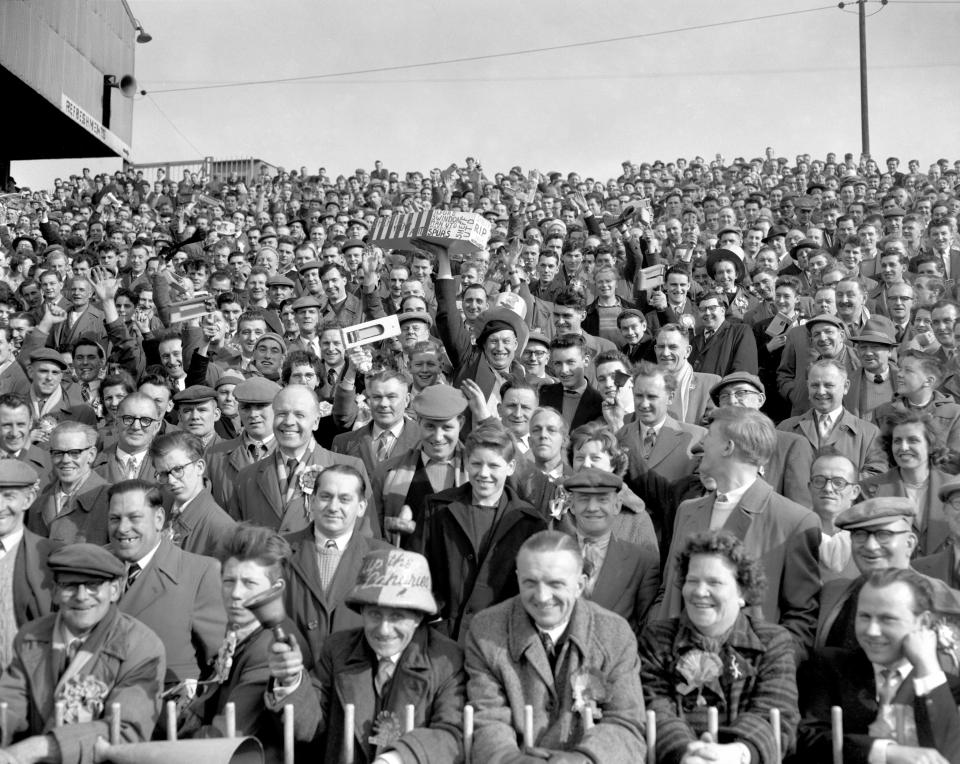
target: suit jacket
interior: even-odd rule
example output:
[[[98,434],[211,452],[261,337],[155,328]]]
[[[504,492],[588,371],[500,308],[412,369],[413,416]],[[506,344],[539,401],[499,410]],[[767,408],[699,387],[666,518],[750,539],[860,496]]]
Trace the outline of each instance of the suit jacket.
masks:
[[[111,485],[127,479],[126,472],[117,459],[117,453],[118,443],[115,442],[104,447],[96,456],[93,463],[93,471]],[[141,460],[139,472],[136,477],[149,482],[155,482],[156,467],[148,451]]]
[[[759,609],[768,621],[781,624],[792,633],[801,658],[812,645],[817,623],[820,588],[819,554],[820,524],[818,517],[810,510],[780,496],[765,481],[758,479],[747,489],[740,502],[727,519],[723,528],[743,541],[748,552],[760,560],[766,575],[767,587]],[[708,530],[715,496],[711,494],[685,502],[678,508],[668,560],[674,560],[692,535]],[[666,567],[663,601],[658,618],[662,620],[678,617],[683,610],[682,585],[676,565]]]
[[[807,439],[793,433],[777,430],[777,447],[769,462],[763,467],[761,475],[773,487],[776,492],[797,503],[809,507],[812,502],[808,488],[814,455],[814,451]]]
[[[62,398],[58,405],[46,413],[44,417],[50,417],[58,423],[68,421],[75,421],[87,424],[96,429],[98,422],[97,416],[94,410],[87,404],[73,402],[69,399],[65,388],[64,387]]]
[[[103,682],[109,689],[103,701],[104,711],[90,722],[55,727],[55,695],[62,651],[53,651],[57,614],[51,614],[26,624],[18,633],[14,643],[14,658],[9,668],[0,678],[0,695],[8,704],[8,729],[14,741],[37,734],[48,734],[55,737],[63,764],[94,764],[93,748],[97,737],[110,738],[109,710],[114,702],[119,703],[121,711],[120,736],[123,744],[149,741],[160,711],[160,696],[165,667],[163,644],[151,630],[135,619],[112,607],[84,643],[73,664],[84,673]]]
[[[736,323],[726,320],[708,341],[704,341],[704,332],[702,328],[694,335],[691,353],[688,360],[695,371],[715,374],[723,377],[735,371],[746,371],[756,376],[758,369],[758,360],[756,343],[751,327],[742,323]]]
[[[877,690],[873,666],[861,649],[848,650],[833,648],[816,650],[813,660],[798,675],[803,718],[798,731],[797,761],[831,761],[831,707],[835,705],[843,708],[843,761],[853,764],[866,764],[874,739],[867,730],[878,714]],[[960,761],[960,725],[957,720],[957,705],[960,700],[960,680],[954,675],[924,698],[915,695],[912,674],[902,682],[893,702],[913,707],[919,746],[936,749],[950,762]]]
[[[28,396],[31,385],[30,381],[20,363],[15,359],[0,376],[0,395],[10,393],[14,393],[23,396]]]
[[[810,345],[808,329],[805,324],[790,329],[787,333],[787,342],[782,352],[776,374],[777,383],[781,396],[791,403],[791,416],[799,416],[810,408],[807,380],[808,366],[820,356]],[[851,345],[847,344],[841,359],[850,379],[860,373],[861,365]],[[855,412],[859,405],[859,400],[848,391],[844,397],[844,406],[850,410]]]
[[[45,485],[53,479],[52,474],[52,466],[49,453],[35,445],[31,445],[22,450],[16,458],[27,463],[37,471],[39,478],[39,483],[41,487]],[[0,457],[9,459],[11,455],[0,453]]]
[[[594,336],[598,336],[600,332],[599,307],[597,300],[593,300],[587,307],[585,317],[581,324],[582,330]],[[622,298],[618,296],[618,306],[620,311],[628,309],[634,309],[637,307],[635,303],[628,299]]]
[[[378,713],[392,714],[398,721],[404,719],[407,705],[415,707],[414,728],[401,736],[389,746],[411,764],[459,764],[464,761],[462,747],[462,709],[466,699],[466,676],[462,649],[454,642],[428,626],[425,620],[416,630],[410,642],[398,659],[395,672],[380,700],[373,687],[379,661],[367,642],[362,629],[355,628],[333,634],[325,644],[314,669],[313,684],[304,682],[283,701],[296,706],[295,737],[297,741],[313,742],[317,735],[322,735],[322,754],[318,760],[330,762],[341,761],[344,744],[344,709],[347,703],[354,705],[354,758],[346,764],[369,764],[383,748],[370,743]]]
[[[927,576],[943,582],[952,589],[960,589],[960,574],[958,574],[955,556],[955,549],[951,546],[946,546],[937,552],[914,560],[911,565],[918,572]]]
[[[619,616],[583,598],[577,602],[559,649],[556,674],[551,667],[539,634],[517,596],[486,610],[472,622],[466,639],[467,695],[475,710],[475,735],[472,761],[502,764],[521,760],[521,735],[524,728],[524,706],[532,705],[534,745],[552,750],[577,750],[595,762],[640,762],[645,760],[644,722],[645,715],[635,638],[628,624]],[[606,688],[605,699],[598,703],[602,716],[592,729],[585,729],[578,713],[574,713],[570,676],[587,665]]]
[[[709,392],[721,379],[718,375],[705,373],[693,372],[688,392],[688,399],[685,417],[681,412],[681,400],[680,391],[674,394],[673,399],[667,408],[669,416],[676,420],[696,425],[701,425],[707,412],[714,408],[714,404]]]
[[[639,545],[611,536],[604,560],[591,593],[587,598],[593,602],[623,617],[629,623],[635,634],[639,634],[657,594],[660,585],[659,558],[650,556]]]
[[[960,405],[950,396],[936,389],[930,403],[922,409],[923,413],[928,413],[937,424],[948,447],[954,451],[960,451]],[[907,410],[907,406],[902,399],[898,397],[891,401],[880,405],[872,412],[868,420],[874,422],[883,432],[890,422],[898,414]],[[920,411],[915,407],[910,407],[910,411]]]
[[[313,525],[287,537],[292,549],[286,572],[286,600],[287,612],[308,644],[309,654],[304,657],[305,666],[315,661],[326,638],[334,632],[361,626],[363,622],[360,615],[346,606],[343,601],[356,583],[364,556],[370,552],[390,548],[385,541],[362,536],[355,531],[344,550],[328,590],[324,592],[320,584],[318,557]]]
[[[516,594],[518,590],[516,574],[516,556],[522,543],[534,533],[548,527],[539,510],[517,498],[510,487],[505,488],[502,501],[506,505],[499,521],[492,530],[485,556],[481,556],[480,539],[474,537],[470,513],[478,511],[471,506],[471,487],[469,483],[428,497],[425,515],[414,534],[406,540],[404,545],[426,557],[430,566],[434,592],[440,609],[435,627],[455,639],[461,637],[475,614]]]
[[[60,483],[54,481],[43,488],[29,509],[27,515],[27,527],[36,534],[64,543],[84,542],[105,545],[108,541],[107,524],[108,502],[107,492],[110,485],[94,471],[89,476],[73,500],[61,514],[57,515],[56,498]]]
[[[861,480],[885,472],[889,467],[888,459],[882,446],[879,428],[874,425],[858,418],[844,408],[827,439],[821,443],[812,409],[800,416],[794,416],[777,425],[779,430],[802,436],[808,441],[815,452],[826,446],[831,446],[839,453],[847,457],[857,467]]]
[[[627,424],[617,432],[617,436],[621,445],[628,450],[630,459],[629,470],[630,477],[635,479],[643,472],[654,471],[670,482],[674,482],[692,473],[695,462],[690,455],[690,447],[704,438],[706,431],[703,427],[678,421],[668,415],[657,437],[649,459],[644,460],[641,454],[642,442],[638,420]]]
[[[209,481],[211,494],[218,505],[225,508],[231,507],[240,471],[253,464],[254,460],[246,448],[242,436],[228,441],[222,441],[210,448],[205,457],[206,465],[206,475]],[[272,438],[266,445],[268,458],[276,451],[276,439]]]
[[[650,310],[645,314],[647,325],[647,331],[654,337],[661,327],[669,323],[678,324],[681,322],[683,316],[690,316],[693,321],[694,329],[700,328],[702,324],[696,306],[691,299],[687,299],[682,310],[678,312],[677,310],[668,304],[666,308],[662,311],[654,310]]]
[[[184,510],[173,516],[172,512],[168,513],[172,518],[170,525],[173,535],[173,541],[176,546],[189,553],[211,557],[216,557],[220,542],[234,529],[236,522],[216,502],[208,489],[204,488]]]
[[[949,529],[943,507],[943,503],[939,498],[939,488],[953,477],[938,469],[930,468],[926,506],[917,508],[922,516],[917,548],[914,553],[918,556],[930,555],[947,547],[950,538]],[[894,467],[886,472],[866,479],[861,482],[863,494],[866,498],[898,496],[907,497],[907,493],[898,467]]]
[[[62,545],[58,542],[44,538],[25,528],[22,540],[17,546],[14,567],[13,594],[13,603],[17,626],[21,627],[28,622],[49,614],[53,611],[52,597],[53,577],[46,564],[48,556]]]
[[[55,349],[65,344],[71,344],[77,341],[81,336],[92,335],[97,341],[102,343],[107,336],[104,324],[104,313],[98,308],[89,304],[71,327],[69,323],[69,312],[71,308],[67,307],[68,315],[68,320],[54,326],[48,337],[47,346]]]
[[[572,420],[569,424],[569,430],[572,431],[581,425],[602,418],[602,412],[603,396],[588,383],[578,402]],[[562,413],[563,409],[563,403],[564,391],[561,383],[557,382],[553,384],[544,384],[539,387],[539,405],[551,407]]]
[[[165,686],[170,687],[185,679],[197,679],[206,674],[209,664],[215,659],[226,630],[227,619],[222,600],[219,563],[215,560],[183,551],[164,538],[149,563],[137,577],[133,585],[124,592],[118,604],[120,611],[133,617],[147,626],[162,640],[166,651]]]
[[[367,470],[368,475],[373,475],[378,465],[375,460],[375,446],[372,435],[374,426],[371,422],[356,430],[335,436],[332,445],[332,452],[349,455],[362,460]],[[394,441],[390,452],[391,456],[407,453],[417,448],[420,440],[419,426],[413,420],[405,419],[399,436]]]
[[[230,499],[228,513],[237,520],[248,521],[274,529],[283,534],[291,533],[301,530],[310,524],[309,497],[301,491],[298,484],[289,502],[284,503],[284,493],[281,489],[276,464],[276,453],[241,470],[237,478],[236,492]],[[324,468],[333,464],[346,464],[356,468],[369,486],[369,481],[363,462],[356,458],[331,452],[316,443],[307,465]],[[376,513],[370,500],[369,487],[366,495],[368,505],[360,531],[369,536],[380,525],[370,515]]]

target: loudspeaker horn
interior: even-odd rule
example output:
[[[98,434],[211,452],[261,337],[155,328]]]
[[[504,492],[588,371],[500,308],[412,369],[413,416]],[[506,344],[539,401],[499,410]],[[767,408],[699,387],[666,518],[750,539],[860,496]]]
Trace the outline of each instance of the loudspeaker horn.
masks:
[[[242,738],[218,738],[172,741],[161,741],[129,744],[105,745],[100,750],[104,760],[120,764],[181,764],[192,761],[207,764],[263,764],[264,758],[262,747],[259,741],[253,737]]]
[[[135,77],[129,74],[125,74],[121,79],[119,84],[119,88],[123,96],[129,98],[133,98],[137,92],[137,83]]]

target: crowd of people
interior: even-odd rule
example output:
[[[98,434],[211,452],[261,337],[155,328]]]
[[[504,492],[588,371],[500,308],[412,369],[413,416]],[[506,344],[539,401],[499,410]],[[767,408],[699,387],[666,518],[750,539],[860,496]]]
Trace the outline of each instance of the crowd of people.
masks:
[[[782,158],[769,147],[763,157],[624,164],[611,180],[514,168],[490,175],[477,161],[402,175],[381,166],[332,179],[325,170],[147,179],[134,167],[110,175],[74,174],[41,191],[11,187],[0,199],[0,683],[0,762],[86,764],[109,757],[110,708],[119,701],[121,740],[210,738],[235,730],[260,740],[267,762],[282,759],[284,707],[293,706],[297,758],[388,764],[465,762],[464,708],[471,707],[470,760],[504,764],[644,762],[651,739],[656,761],[683,764],[822,762],[832,759],[832,707],[843,710],[843,761],[960,763],[960,161],[921,165],[854,155]],[[487,245],[465,252],[433,237],[386,249],[371,234],[378,218],[435,209],[477,214],[490,223]],[[359,344],[351,326],[379,320],[385,333]],[[266,620],[257,603],[275,598],[284,604],[283,622]]]

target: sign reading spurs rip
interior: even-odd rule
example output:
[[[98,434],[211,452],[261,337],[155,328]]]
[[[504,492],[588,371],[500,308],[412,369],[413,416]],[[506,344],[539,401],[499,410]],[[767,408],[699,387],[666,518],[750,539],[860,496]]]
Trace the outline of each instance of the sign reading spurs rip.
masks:
[[[491,232],[491,221],[476,213],[430,209],[414,213],[394,215],[377,218],[368,237],[368,243],[395,249],[409,247],[412,240],[418,238],[447,247],[451,255],[467,254],[481,249],[487,245]]]

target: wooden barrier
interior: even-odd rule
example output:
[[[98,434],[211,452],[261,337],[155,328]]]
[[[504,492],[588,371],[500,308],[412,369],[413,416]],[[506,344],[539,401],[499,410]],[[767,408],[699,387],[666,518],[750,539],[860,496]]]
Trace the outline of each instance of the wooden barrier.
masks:
[[[526,748],[530,748],[534,747],[534,735],[533,712],[533,706],[528,704],[524,706],[524,728],[523,733],[524,745]]]
[[[469,763],[472,755],[474,728],[474,710],[472,706],[468,704],[464,706],[463,715],[463,743],[465,758],[465,762]]]
[[[657,738],[656,719],[655,711],[649,709],[646,713],[646,723],[647,764],[657,764],[656,751]]]
[[[59,727],[64,725],[66,710],[66,701],[55,701],[55,726]]]
[[[284,764],[294,764],[295,749],[294,730],[294,705],[288,704],[283,707],[283,760]]]
[[[177,741],[177,715],[176,702],[171,700],[165,703],[167,731],[167,740],[172,742]]]
[[[783,758],[782,751],[781,717],[779,709],[774,708],[770,710],[770,723],[772,728],[774,741],[775,756],[774,761],[781,762]]]
[[[355,707],[353,703],[347,703],[344,708],[344,730],[343,734],[344,742],[344,748],[343,752],[344,760],[348,764],[354,760],[354,739]]]
[[[110,745],[118,745],[121,741],[121,704],[118,702],[112,702],[110,708]]]
[[[234,702],[228,702],[224,708],[225,732],[225,737],[230,738],[236,737],[236,710]]]
[[[707,708],[707,721],[708,731],[712,742],[716,743],[718,739],[719,718],[718,709],[714,705]]]
[[[842,708],[834,705],[831,709],[832,735],[832,746],[833,764],[843,764],[843,731]]]
[[[0,703],[0,749],[5,748],[9,745],[8,717],[9,711],[9,703],[5,701]]]

